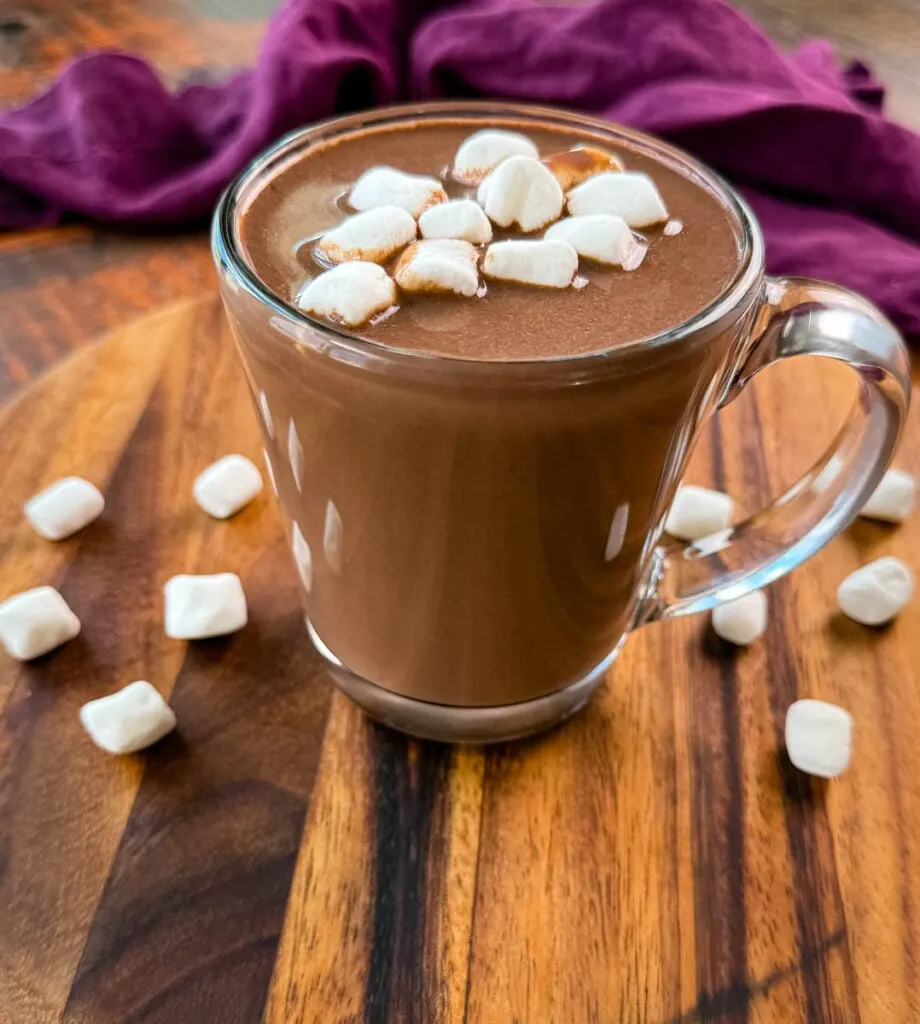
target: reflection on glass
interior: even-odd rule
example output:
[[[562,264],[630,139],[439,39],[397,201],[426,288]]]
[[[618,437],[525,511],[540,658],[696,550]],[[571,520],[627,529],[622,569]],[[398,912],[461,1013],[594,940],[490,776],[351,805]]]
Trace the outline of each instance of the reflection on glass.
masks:
[[[343,566],[343,524],[338,511],[333,501],[327,501],[324,531],[324,550],[327,562],[332,570],[337,574],[341,574]]]
[[[299,491],[302,487],[303,455],[303,450],[296,429],[293,419],[289,420],[288,437],[288,454],[296,486]]]
[[[625,537],[628,522],[629,504],[624,502],[615,509],[608,536],[605,552],[605,561],[610,562],[620,553]]]
[[[273,467],[268,453],[266,449],[263,449],[263,456],[267,474],[273,491],[276,497],[279,497],[278,489]]]
[[[270,407],[266,393],[260,389],[258,393],[258,402],[268,436],[273,440],[275,437],[275,429]]]
[[[312,555],[308,544],[298,524],[294,522],[292,529],[292,548],[300,579],[306,591],[310,593],[312,589],[313,577],[313,570]]]

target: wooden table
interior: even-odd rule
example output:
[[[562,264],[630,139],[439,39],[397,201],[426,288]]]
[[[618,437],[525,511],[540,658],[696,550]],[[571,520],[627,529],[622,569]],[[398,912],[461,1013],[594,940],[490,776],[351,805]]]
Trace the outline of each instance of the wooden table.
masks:
[[[0,1021],[4,1024],[170,1022],[405,1022],[721,1024],[912,1024],[920,1013],[920,602],[884,631],[865,630],[834,614],[834,588],[843,575],[872,556],[897,553],[920,568],[920,518],[897,529],[861,522],[771,594],[772,621],[766,641],[740,653],[717,642],[701,619],[646,628],[633,636],[597,700],[572,723],[539,740],[478,751],[414,742],[371,724],[331,690],[303,636],[276,511],[263,498],[231,524],[201,523],[187,499],[193,474],[232,437],[255,455],[257,439],[217,304],[204,235],[145,237],[77,226],[0,238],[0,395],[25,392],[0,423],[5,500],[0,505],[0,599],[32,581],[54,581],[87,615],[85,637],[32,667],[0,663]],[[156,58],[171,80],[224,70],[251,57],[265,5],[243,0],[238,21],[218,20],[219,3],[97,0],[87,8],[48,0],[23,0],[0,16],[0,95],[21,100],[82,45],[125,45]],[[782,490],[830,439],[851,394],[847,376],[799,362],[772,371],[712,425],[700,445],[690,476],[727,488],[750,510]],[[894,87],[894,109],[920,126],[913,0],[838,4],[745,0],[786,42],[819,31],[872,60]],[[240,567],[250,599],[253,625],[230,641],[188,647],[165,641],[159,627],[159,583],[174,570],[178,550],[190,570],[217,560]],[[112,761],[90,746],[75,720],[80,702],[143,675],[172,697],[181,731],[144,756]],[[797,775],[782,755],[783,712],[800,695],[846,704],[856,719],[855,761],[848,775],[827,786]],[[41,543],[24,528],[16,505],[34,483],[72,469],[78,457],[106,484],[107,517],[81,537],[58,547]],[[920,473],[920,425],[914,415],[898,463]],[[83,344],[117,327],[102,347]]]

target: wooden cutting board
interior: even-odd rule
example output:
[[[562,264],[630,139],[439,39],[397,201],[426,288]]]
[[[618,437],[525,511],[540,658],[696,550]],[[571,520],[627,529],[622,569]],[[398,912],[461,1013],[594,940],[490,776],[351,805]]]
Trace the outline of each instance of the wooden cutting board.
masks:
[[[279,517],[266,493],[232,521],[211,521],[191,500],[191,481],[207,463],[232,450],[259,459],[257,428],[218,302],[210,297],[125,328],[74,357],[4,411],[0,425],[0,599],[42,582],[57,585],[84,623],[79,639],[29,666],[0,660],[0,1020],[5,1024],[183,1024],[388,1022],[534,1024],[747,1022],[905,1024],[920,1018],[920,601],[885,631],[866,630],[835,615],[835,584],[861,561],[892,552],[920,567],[920,518],[897,529],[861,522],[794,577],[771,588],[771,626],[764,641],[742,652],[720,644],[700,619],[646,628],[634,636],[588,711],[546,737],[482,750],[415,742],[372,724],[333,691],[305,637]],[[848,377],[799,361],[772,371],[708,430],[695,459],[691,478],[728,488],[750,510],[780,491],[832,435],[850,394]],[[177,711],[180,730],[143,755],[111,759],[91,745],[77,721],[79,705],[139,677],[153,681]],[[162,634],[161,586],[171,574],[238,571],[249,595],[251,625],[232,638],[185,645]],[[781,754],[784,709],[800,695],[836,700],[856,716],[855,755],[850,773],[828,786],[799,776]],[[87,476],[107,494],[105,516],[71,540],[52,545],[31,533],[19,510],[25,498],[67,472]],[[914,417],[898,464],[918,471],[918,424]]]

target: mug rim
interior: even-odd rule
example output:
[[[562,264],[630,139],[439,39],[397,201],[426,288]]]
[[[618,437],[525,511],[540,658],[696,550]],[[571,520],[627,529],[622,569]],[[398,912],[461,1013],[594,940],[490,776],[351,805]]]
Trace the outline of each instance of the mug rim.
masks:
[[[738,308],[739,314],[747,308],[746,297],[764,273],[764,244],[761,229],[750,207],[721,176],[685,152],[657,138],[613,122],[549,106],[475,100],[399,104],[326,119],[289,132],[250,161],[227,186],[219,200],[212,220],[211,249],[218,270],[225,270],[239,286],[276,314],[294,322],[296,340],[302,340],[298,327],[321,333],[327,341],[348,351],[363,363],[378,359],[424,370],[442,369],[446,373],[478,373],[515,368],[529,372],[569,370],[591,373],[622,357],[670,345],[719,323]],[[391,346],[353,333],[303,311],[275,294],[262,282],[244,255],[234,216],[246,191],[268,167],[318,142],[361,129],[376,128],[405,121],[449,119],[480,121],[516,119],[566,128],[582,128],[604,135],[614,144],[625,139],[629,146],[693,179],[713,193],[733,218],[735,233],[741,244],[736,272],[713,300],[687,320],[651,335],[588,352],[520,360],[486,360]]]

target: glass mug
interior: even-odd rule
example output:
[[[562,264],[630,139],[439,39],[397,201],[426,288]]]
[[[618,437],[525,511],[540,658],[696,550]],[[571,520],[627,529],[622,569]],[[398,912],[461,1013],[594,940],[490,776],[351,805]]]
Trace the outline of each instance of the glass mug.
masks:
[[[768,584],[798,566],[847,525],[876,486],[896,446],[909,402],[909,361],[899,334],[867,300],[825,283],[765,278],[763,236],[750,210],[728,185],[688,156],[656,140],[591,118],[545,109],[501,104],[457,103],[377,110],[324,123],[289,135],[255,160],[225,192],[214,218],[213,247],[224,302],[262,426],[266,452],[302,585],[308,632],[341,690],[373,716],[402,731],[449,742],[509,739],[549,727],[580,708],[603,678],[629,632],[647,622],[699,612]],[[736,273],[720,295],[691,319],[657,335],[589,354],[527,362],[472,361],[383,347],[300,312],[268,291],[247,263],[240,244],[241,213],[277,170],[319,142],[361,130],[427,119],[467,122],[470,130],[510,122],[520,131],[547,125],[587,132],[602,146],[626,142],[696,181],[719,199],[733,224],[739,255]],[[859,376],[860,394],[847,422],[823,459],[781,498],[712,545],[659,544],[667,512],[702,424],[764,367],[799,354],[844,361]]]

